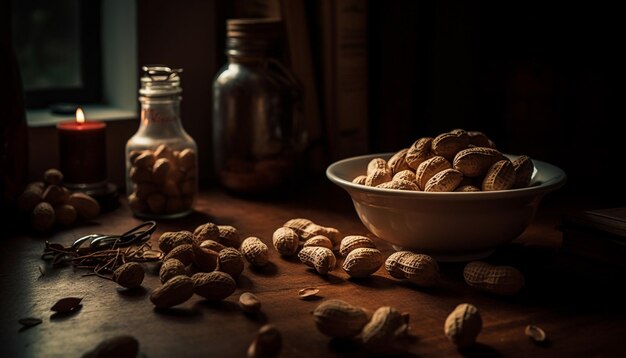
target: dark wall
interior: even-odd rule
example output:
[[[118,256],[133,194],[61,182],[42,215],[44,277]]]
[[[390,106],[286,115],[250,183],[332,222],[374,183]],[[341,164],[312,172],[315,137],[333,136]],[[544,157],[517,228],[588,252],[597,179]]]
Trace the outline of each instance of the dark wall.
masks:
[[[591,195],[622,194],[626,192],[613,172],[622,165],[625,152],[618,127],[625,117],[617,96],[624,57],[618,56],[623,39],[617,6],[587,2],[577,5],[571,2],[560,4],[542,1],[485,2],[439,1],[435,3],[404,0],[370,2],[370,114],[372,131],[371,144],[374,151],[394,150],[408,145],[418,137],[437,134],[458,127],[486,132],[504,152],[524,154],[561,166],[569,175],[568,191],[583,191]]]

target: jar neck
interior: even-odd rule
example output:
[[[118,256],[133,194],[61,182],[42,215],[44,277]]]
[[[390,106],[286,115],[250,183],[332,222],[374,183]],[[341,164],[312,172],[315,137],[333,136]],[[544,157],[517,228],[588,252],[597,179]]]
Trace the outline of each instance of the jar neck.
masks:
[[[180,118],[180,96],[169,96],[165,97],[140,97],[139,100],[141,104],[141,112],[139,132],[153,137],[164,138],[180,136],[184,131]]]

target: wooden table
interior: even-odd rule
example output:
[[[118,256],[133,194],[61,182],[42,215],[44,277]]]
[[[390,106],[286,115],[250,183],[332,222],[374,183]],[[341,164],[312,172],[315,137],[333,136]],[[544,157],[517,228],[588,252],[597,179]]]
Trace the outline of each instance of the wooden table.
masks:
[[[337,298],[373,310],[386,304],[411,315],[411,331],[415,337],[409,347],[409,356],[453,356],[463,354],[472,356],[626,356],[626,315],[624,295],[617,292],[624,281],[583,279],[568,273],[559,262],[557,251],[562,236],[556,228],[563,203],[544,201],[538,216],[532,226],[516,241],[498,252],[490,261],[510,263],[520,268],[526,274],[527,286],[517,297],[505,298],[492,296],[472,290],[462,280],[462,264],[442,264],[442,282],[434,288],[422,289],[391,278],[382,267],[371,279],[352,280],[339,268],[324,278],[296,260],[280,258],[272,248],[270,265],[263,270],[246,269],[238,281],[238,291],[220,304],[207,304],[198,296],[171,310],[155,311],[148,298],[151,290],[159,285],[156,265],[146,265],[147,275],[141,291],[127,292],[112,282],[94,276],[82,277],[84,272],[67,267],[54,269],[39,258],[46,238],[26,236],[4,238],[0,267],[2,325],[0,350],[3,356],[79,356],[105,338],[121,334],[131,334],[139,340],[141,353],[148,357],[198,356],[219,357],[243,357],[258,328],[269,321],[283,333],[282,357],[338,357],[367,355],[358,344],[331,340],[317,331],[310,313],[323,300]],[[271,200],[245,200],[214,190],[201,195],[194,214],[181,220],[160,222],[153,241],[164,231],[192,230],[198,225],[209,221],[236,226],[244,236],[259,236],[271,247],[272,232],[288,219],[302,217],[339,229],[345,234],[359,234],[371,236],[357,218],[348,195],[336,188],[326,184],[300,190],[299,195]],[[443,321],[458,303],[470,302],[480,309],[484,324],[475,349],[459,353],[443,334]],[[101,215],[93,225],[85,225],[53,234],[48,240],[68,244],[80,236],[94,232],[121,232],[139,223],[124,203],[119,209]],[[50,308],[57,300],[67,296],[84,297],[83,306],[77,313],[60,319],[51,318]],[[254,292],[262,302],[262,316],[252,318],[241,313],[237,304],[239,294],[245,291]],[[538,325],[546,331],[550,341],[545,345],[536,345],[524,335],[524,327],[529,324]],[[298,299],[298,290],[310,286],[320,287],[321,300],[305,301]],[[30,316],[42,318],[43,324],[19,332],[18,319]],[[392,252],[390,245],[375,239],[385,256]],[[40,265],[47,269],[44,277],[38,269]]]

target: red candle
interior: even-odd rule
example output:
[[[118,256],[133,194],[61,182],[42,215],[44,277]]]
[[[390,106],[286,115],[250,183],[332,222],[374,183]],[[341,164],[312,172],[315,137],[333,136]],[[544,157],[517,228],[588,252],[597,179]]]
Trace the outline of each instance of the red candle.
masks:
[[[106,181],[106,139],[105,135],[106,125],[104,122],[92,121],[86,121],[82,109],[78,108],[76,112],[76,120],[59,123],[57,127],[59,143],[59,155],[60,169],[64,174],[64,181],[68,184],[94,184]]]

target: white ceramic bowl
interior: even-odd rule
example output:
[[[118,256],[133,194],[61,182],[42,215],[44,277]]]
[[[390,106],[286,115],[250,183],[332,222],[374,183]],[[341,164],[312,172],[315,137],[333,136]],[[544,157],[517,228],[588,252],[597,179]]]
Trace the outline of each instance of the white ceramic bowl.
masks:
[[[376,188],[352,183],[354,178],[365,173],[369,160],[378,157],[387,159],[394,153],[383,153],[349,158],[334,163],[327,168],[326,175],[330,180],[344,189],[350,194],[359,217],[368,230],[380,238],[394,245],[395,249],[405,249],[429,254],[441,261],[464,261],[488,256],[498,247],[518,237],[531,222],[544,195],[559,188],[565,183],[566,175],[560,168],[538,160],[533,160],[535,168],[530,187],[503,191],[481,192],[423,192]],[[516,156],[506,155],[513,160]]]

